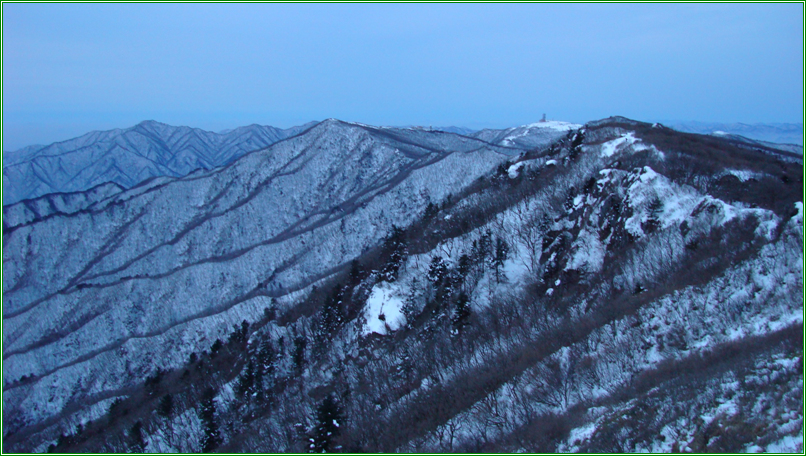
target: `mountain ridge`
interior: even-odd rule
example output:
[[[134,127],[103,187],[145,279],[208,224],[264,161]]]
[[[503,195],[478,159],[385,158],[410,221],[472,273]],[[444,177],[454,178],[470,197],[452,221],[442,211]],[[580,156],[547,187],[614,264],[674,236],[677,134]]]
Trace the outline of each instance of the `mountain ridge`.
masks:
[[[291,138],[243,155],[228,165],[178,178],[159,177],[136,187],[93,199],[87,210],[32,219],[4,233],[4,428],[11,430],[3,449],[46,451],[199,451],[210,429],[198,421],[200,402],[214,399],[221,451],[304,451],[316,436],[317,412],[331,395],[344,415],[338,442],[348,451],[522,451],[671,449],[672,441],[656,440],[663,431],[631,424],[632,440],[616,443],[609,416],[622,417],[634,402],[665,405],[665,399],[631,394],[632,378],[647,379],[645,385],[661,386],[669,362],[700,368],[710,349],[730,353],[731,340],[788,341],[802,324],[802,300],[796,292],[802,273],[802,156],[717,137],[690,134],[623,118],[609,118],[561,130],[524,126],[486,134],[497,143],[441,131],[379,127],[328,119]],[[718,441],[735,450],[739,441],[707,440],[676,418],[696,409],[713,414],[706,397],[734,380],[713,369],[675,412],[666,412],[679,449],[701,450]],[[744,363],[772,366],[797,396],[796,344],[763,346]],[[738,390],[735,418],[759,424],[758,444],[790,432],[738,411],[775,387],[763,378],[756,389]],[[788,401],[779,400],[773,407],[802,421]],[[169,393],[174,399],[174,411],[153,413]],[[756,370],[728,370],[752,383]],[[130,440],[139,419],[144,440]],[[453,428],[474,430],[447,438]]]
[[[283,130],[269,126],[251,125],[234,129],[225,135],[190,127],[176,127],[155,121],[143,121],[129,128],[90,132],[79,137],[40,147],[32,146],[11,152],[4,151],[4,205],[52,193],[80,191],[111,181],[128,189],[150,177],[167,176],[181,177],[197,169],[209,169],[226,164],[244,153],[265,147],[277,141],[298,134],[312,123]]]
[[[199,169],[210,169],[227,164],[248,152],[265,148],[278,141],[297,135],[320,123],[312,122],[286,129],[254,124],[227,130],[223,134],[192,127],[174,126],[152,120],[145,120],[131,127],[89,132],[81,136],[43,146],[30,146],[14,151],[3,151],[4,169],[4,206],[50,194],[79,192],[109,182],[125,188],[131,188],[148,179],[162,176],[181,177]],[[479,133],[456,127],[447,127],[451,132],[477,138]]]

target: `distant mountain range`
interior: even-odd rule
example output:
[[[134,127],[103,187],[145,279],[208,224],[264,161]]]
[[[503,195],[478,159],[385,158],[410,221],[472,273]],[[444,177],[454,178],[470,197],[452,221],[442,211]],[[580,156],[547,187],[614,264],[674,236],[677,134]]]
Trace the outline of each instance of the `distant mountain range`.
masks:
[[[3,152],[3,205],[48,194],[81,191],[106,183],[112,182],[124,188],[130,188],[150,178],[161,176],[184,176],[197,169],[210,169],[227,164],[247,152],[265,147],[285,138],[295,135],[316,124],[315,122],[287,129],[256,125],[241,127],[222,134],[189,127],[176,127],[153,121],[144,121],[130,128],[91,132],[79,137],[45,146],[31,146],[12,152]]]
[[[286,129],[269,126],[251,125],[217,133],[189,127],[177,127],[154,121],[144,121],[130,128],[91,132],[79,137],[45,146],[29,146],[13,152],[3,152],[3,205],[51,194],[63,194],[84,191],[110,182],[122,188],[131,188],[151,178],[164,176],[181,177],[200,169],[211,169],[225,165],[248,152],[265,148],[279,141],[296,135],[318,124],[314,122]],[[477,138],[495,144],[518,148],[528,148],[552,138],[555,132],[566,130],[576,125],[560,122],[542,124],[537,128],[528,126],[497,130],[476,131],[459,127],[428,128],[412,127],[426,131],[445,131]]]
[[[738,135],[746,138],[773,143],[800,145],[802,152],[803,140],[803,124],[793,123],[752,124],[742,123],[723,123],[683,121],[661,122],[665,125],[679,131],[702,134],[733,135]]]

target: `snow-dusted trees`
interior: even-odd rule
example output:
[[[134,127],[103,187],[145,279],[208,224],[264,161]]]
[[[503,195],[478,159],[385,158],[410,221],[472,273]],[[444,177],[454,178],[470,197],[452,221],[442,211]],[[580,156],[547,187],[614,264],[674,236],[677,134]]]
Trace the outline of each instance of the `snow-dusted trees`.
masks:
[[[427,275],[428,280],[432,282],[435,286],[439,286],[443,281],[447,274],[448,269],[442,257],[438,255],[432,256],[432,258]]]
[[[218,425],[216,422],[215,391],[212,387],[208,387],[203,394],[199,412],[199,417],[202,423],[201,452],[211,452],[215,450],[221,442]]]
[[[497,283],[500,283],[502,278],[502,269],[505,262],[509,256],[509,245],[501,237],[496,237],[495,248],[491,263]]]
[[[325,340],[337,331],[344,322],[344,318],[342,309],[344,296],[344,288],[338,283],[333,289],[332,293],[325,301],[320,314],[319,332],[318,337],[320,341]]]
[[[512,218],[512,222],[507,228],[511,239],[520,246],[521,253],[521,261],[528,272],[532,275],[536,275],[538,271],[540,258],[542,254],[542,243],[543,237],[548,230],[551,224],[551,220],[547,214],[543,213],[542,216],[528,201],[524,201],[515,205],[511,210]]]
[[[236,396],[242,399],[245,397],[251,397],[255,392],[255,387],[256,371],[254,361],[250,360],[241,375],[236,382],[234,389]]]
[[[660,227],[660,219],[663,208],[663,202],[657,197],[655,197],[648,206],[648,212],[647,220],[641,224],[641,228],[645,233],[650,234]]]
[[[340,433],[340,429],[342,418],[342,412],[340,404],[333,395],[328,395],[318,407],[316,413],[316,426],[313,435],[310,439],[309,451],[312,453],[326,453],[340,450],[341,446],[337,444],[337,439]]]
[[[294,340],[294,349],[293,358],[294,366],[297,372],[301,373],[305,365],[305,354],[307,346],[307,338],[302,335],[298,335]]]
[[[461,292],[455,302],[455,311],[453,319],[454,334],[458,334],[461,330],[468,322],[471,312],[469,298],[465,292]]]
[[[386,262],[381,272],[382,278],[391,283],[397,279],[398,271],[405,261],[408,254],[408,247],[404,235],[404,231],[396,226],[393,226],[390,236],[385,240],[381,251],[382,258],[386,258]]]

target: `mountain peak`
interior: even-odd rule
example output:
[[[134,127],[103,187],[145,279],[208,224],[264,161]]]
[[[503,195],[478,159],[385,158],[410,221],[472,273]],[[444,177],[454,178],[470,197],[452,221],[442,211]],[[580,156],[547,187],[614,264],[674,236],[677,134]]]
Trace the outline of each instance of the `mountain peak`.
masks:
[[[140,122],[134,127],[141,126],[145,127],[164,126],[171,126],[169,125],[158,121],[152,120],[144,120]]]

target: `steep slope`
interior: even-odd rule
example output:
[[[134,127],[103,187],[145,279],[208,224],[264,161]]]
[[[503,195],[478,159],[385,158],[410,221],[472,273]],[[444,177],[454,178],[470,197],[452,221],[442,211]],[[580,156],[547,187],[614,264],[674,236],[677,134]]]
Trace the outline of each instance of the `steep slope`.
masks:
[[[191,353],[225,335],[235,322],[258,319],[271,299],[290,294],[328,275],[374,245],[395,225],[406,226],[431,202],[437,202],[462,189],[512,155],[523,151],[449,133],[372,127],[329,119],[270,148],[245,155],[225,168],[196,172],[182,179],[158,178],[98,201],[81,211],[59,211],[9,227],[4,234],[4,405],[4,423],[15,430],[39,423],[80,403],[87,408],[159,369],[181,365]]]
[[[50,193],[40,197],[11,204],[3,207],[3,226],[6,230],[23,224],[27,224],[46,217],[58,214],[71,214],[90,207],[100,201],[125,190],[122,186],[112,183],[105,183],[85,191],[68,193]]]
[[[243,157],[229,167],[176,180],[157,180],[97,203],[91,211],[50,217],[11,230],[5,237],[4,378],[4,417],[6,450],[68,451],[259,452],[323,450],[372,451],[717,451],[802,449],[802,282],[803,278],[802,163],[793,157],[620,118],[589,123],[527,153],[448,133],[371,127],[329,120],[296,137]],[[84,252],[58,247],[75,245],[76,233],[94,233],[92,248]],[[48,239],[50,251],[44,256],[40,239]]]
[[[189,127],[176,127],[153,121],[145,121],[131,128],[92,132],[77,138],[44,146],[32,146],[13,152],[3,152],[3,182],[4,206],[26,199],[35,198],[46,194],[83,191],[108,182],[130,188],[150,178],[161,176],[183,176],[197,169],[211,169],[228,163],[247,152],[263,148],[280,140],[298,134],[316,123],[284,130],[268,126],[251,125],[220,134]]]

